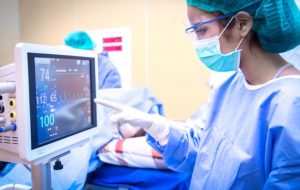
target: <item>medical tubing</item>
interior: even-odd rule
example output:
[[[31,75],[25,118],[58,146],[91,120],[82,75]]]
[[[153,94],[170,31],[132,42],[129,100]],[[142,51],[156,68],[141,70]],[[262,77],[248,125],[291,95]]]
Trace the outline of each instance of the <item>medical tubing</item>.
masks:
[[[0,133],[11,131],[16,131],[17,126],[16,125],[15,123],[10,123],[12,124],[0,127]]]
[[[26,165],[28,164],[23,164],[24,167],[30,172],[31,172],[31,170],[30,166]]]
[[[15,82],[1,82],[0,85],[0,94],[10,93],[14,93],[16,89],[16,85]]]

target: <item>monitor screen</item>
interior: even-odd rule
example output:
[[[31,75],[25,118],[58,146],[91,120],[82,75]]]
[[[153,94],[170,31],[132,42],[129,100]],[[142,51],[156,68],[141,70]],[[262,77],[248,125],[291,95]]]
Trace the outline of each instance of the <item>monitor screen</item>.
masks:
[[[96,106],[92,101],[97,96],[94,88],[95,84],[95,75],[93,71],[95,66],[94,59],[87,57],[70,56],[34,53],[28,53],[28,66],[29,88],[31,135],[31,148],[34,149],[59,140],[83,131],[97,126],[96,119]]]

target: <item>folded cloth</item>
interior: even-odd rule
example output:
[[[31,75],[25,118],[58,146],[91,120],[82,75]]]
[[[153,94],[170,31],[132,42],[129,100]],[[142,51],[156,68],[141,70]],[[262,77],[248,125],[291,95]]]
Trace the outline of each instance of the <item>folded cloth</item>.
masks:
[[[141,137],[122,139],[119,140],[115,139],[99,150],[98,158],[99,156],[100,160],[106,163],[117,165],[134,167],[143,168],[166,169],[167,168],[160,153],[153,149],[146,141],[146,136]]]

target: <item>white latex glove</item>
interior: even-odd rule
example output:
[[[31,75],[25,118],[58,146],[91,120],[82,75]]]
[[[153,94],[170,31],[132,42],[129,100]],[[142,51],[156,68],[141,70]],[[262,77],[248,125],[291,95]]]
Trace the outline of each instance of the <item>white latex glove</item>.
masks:
[[[128,122],[131,126],[143,128],[145,131],[158,141],[161,145],[165,145],[167,142],[167,136],[169,132],[170,123],[171,121],[159,115],[153,114],[148,114],[139,110],[133,108],[129,106],[110,101],[102,99],[95,99],[94,102],[101,105],[114,109],[114,110],[118,112],[112,116],[111,115],[110,121],[115,125],[119,126]]]

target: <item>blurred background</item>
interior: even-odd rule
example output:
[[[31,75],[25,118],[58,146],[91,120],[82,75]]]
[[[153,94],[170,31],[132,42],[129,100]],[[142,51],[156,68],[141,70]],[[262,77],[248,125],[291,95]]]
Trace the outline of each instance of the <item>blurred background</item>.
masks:
[[[184,32],[185,27],[184,22],[187,21],[185,0],[74,0],[0,0],[0,67],[14,62],[14,48],[17,42],[22,42],[49,45],[63,45],[64,37],[69,33],[75,30],[93,30],[114,28],[121,27],[128,27],[131,31],[131,67],[132,71],[131,82],[133,87],[147,86],[164,104],[166,115],[172,119],[181,120],[185,120],[200,106],[206,101],[209,91],[207,84],[209,76],[209,71],[201,65],[197,59],[190,39]]]

